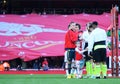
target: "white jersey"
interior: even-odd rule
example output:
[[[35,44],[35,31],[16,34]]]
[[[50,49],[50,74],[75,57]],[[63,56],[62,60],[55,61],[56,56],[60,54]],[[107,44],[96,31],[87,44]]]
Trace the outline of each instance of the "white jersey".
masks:
[[[106,41],[107,40],[107,36],[106,31],[100,28],[95,28],[91,33],[89,36],[88,41],[88,53],[92,51],[94,43],[97,42],[102,41]]]
[[[82,49],[83,51],[85,47],[85,43],[88,43],[88,39],[90,34],[87,30],[83,32],[81,40],[82,39],[83,39],[82,44]]]
[[[82,39],[86,42],[88,42],[89,35],[90,35],[88,31],[84,31],[82,35]]]

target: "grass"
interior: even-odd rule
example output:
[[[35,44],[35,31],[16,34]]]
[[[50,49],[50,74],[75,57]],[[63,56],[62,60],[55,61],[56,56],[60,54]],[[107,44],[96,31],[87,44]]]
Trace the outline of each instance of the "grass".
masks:
[[[0,84],[120,84],[120,80],[119,78],[115,78],[101,79],[66,79],[64,75],[46,75],[48,74],[44,75],[43,74],[41,75],[35,75],[29,74],[31,75],[0,75]]]

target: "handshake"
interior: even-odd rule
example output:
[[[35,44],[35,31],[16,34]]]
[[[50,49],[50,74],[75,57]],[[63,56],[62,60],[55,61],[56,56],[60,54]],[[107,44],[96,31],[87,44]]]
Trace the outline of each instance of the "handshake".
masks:
[[[78,52],[80,54],[82,54],[87,51],[87,47],[85,50],[79,50],[76,46],[75,51]]]

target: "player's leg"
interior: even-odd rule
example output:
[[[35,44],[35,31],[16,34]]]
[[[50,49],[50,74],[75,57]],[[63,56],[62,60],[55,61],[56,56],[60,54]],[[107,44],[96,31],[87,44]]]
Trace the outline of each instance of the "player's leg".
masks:
[[[91,77],[90,76],[90,60],[87,60],[86,62],[86,66],[87,78]],[[87,57],[87,59],[88,59],[88,58]]]
[[[76,66],[75,61],[76,60],[72,59],[71,70],[71,77],[74,78],[76,77]]]
[[[76,65],[75,64],[75,51],[73,50],[71,50],[70,56],[72,61],[71,68],[71,77],[74,78],[75,78]]]
[[[107,70],[106,57],[106,49],[101,49],[101,57],[102,55],[101,60],[102,60],[101,65],[101,71],[104,79],[105,77],[106,79],[107,74]]]
[[[80,69],[80,76],[78,77],[82,78],[83,74],[83,70],[85,62],[85,60],[83,59],[81,60],[80,61],[80,65],[79,63]]]
[[[68,79],[71,78],[71,70],[72,58],[72,51],[71,50],[67,50],[67,58],[68,70],[68,76],[67,77]]]
[[[95,62],[95,67],[94,68],[96,79],[99,79],[101,74],[101,65],[100,67],[101,54],[100,49],[98,49],[94,51],[93,55],[93,59]]]
[[[67,77],[69,73],[68,72],[68,64],[67,55],[67,51],[65,51],[64,55],[64,59],[65,67],[66,75]]]
[[[90,78],[93,78],[94,80],[95,76],[94,67],[95,65],[93,59],[91,59],[90,62]]]
[[[77,60],[75,61],[76,65],[76,77],[79,78],[80,72],[80,61]]]

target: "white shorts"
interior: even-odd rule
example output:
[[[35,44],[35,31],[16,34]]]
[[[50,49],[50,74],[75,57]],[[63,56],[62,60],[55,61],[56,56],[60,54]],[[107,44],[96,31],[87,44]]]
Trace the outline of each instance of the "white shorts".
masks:
[[[67,51],[65,51],[64,54],[64,62],[67,62]]]
[[[74,61],[76,62],[76,66],[78,66],[81,70],[84,66],[85,60],[83,59],[81,60],[77,61],[79,60]]]

